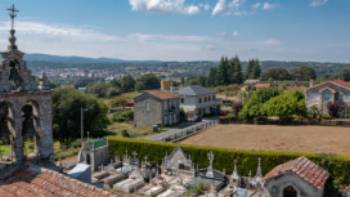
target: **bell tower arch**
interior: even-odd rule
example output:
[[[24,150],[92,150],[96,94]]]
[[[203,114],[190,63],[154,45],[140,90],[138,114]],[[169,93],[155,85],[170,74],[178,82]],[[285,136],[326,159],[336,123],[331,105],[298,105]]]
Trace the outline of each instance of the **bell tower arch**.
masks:
[[[23,53],[19,51],[16,42],[14,24],[14,20],[18,12],[14,5],[9,9],[11,21],[9,44],[7,51],[1,53],[3,61],[0,65],[0,120],[1,124],[0,129],[0,136],[1,140],[10,143],[12,150],[12,162],[16,164],[21,164],[24,160],[28,158],[24,153],[24,140],[27,138],[33,138],[35,142],[35,153],[34,157],[41,160],[47,160],[52,159],[54,155],[53,148],[52,121],[52,100],[51,91],[48,86],[47,76],[40,79],[32,75],[31,71],[27,68],[26,63],[23,59]]]

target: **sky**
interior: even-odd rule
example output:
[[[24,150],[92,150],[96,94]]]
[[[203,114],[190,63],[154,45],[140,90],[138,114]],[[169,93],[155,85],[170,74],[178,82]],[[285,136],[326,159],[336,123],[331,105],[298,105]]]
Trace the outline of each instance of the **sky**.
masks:
[[[14,3],[20,11],[15,23],[17,42],[20,50],[26,53],[40,53],[70,56],[103,57],[133,60],[165,60],[178,61],[201,60],[219,60],[222,55],[231,57],[237,55],[243,60],[257,58],[264,60],[309,61],[332,62],[350,62],[350,0],[53,0],[0,0],[0,50],[6,50],[8,43],[8,31],[10,27],[9,17],[6,9]]]

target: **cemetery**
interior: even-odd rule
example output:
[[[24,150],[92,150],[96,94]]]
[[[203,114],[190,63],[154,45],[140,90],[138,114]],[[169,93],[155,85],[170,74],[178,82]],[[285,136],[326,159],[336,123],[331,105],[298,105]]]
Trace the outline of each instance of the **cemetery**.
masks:
[[[208,152],[205,159],[207,160],[207,167],[202,168],[193,162],[190,156],[185,154],[184,150],[178,145],[170,154],[166,154],[160,162],[150,160],[146,155],[142,160],[136,152],[132,152],[130,157],[127,152],[121,155],[116,155],[110,163],[100,166],[99,170],[93,172],[91,179],[92,184],[111,191],[121,193],[144,196],[172,197],[185,196],[215,196],[256,197],[285,196],[296,194],[299,196],[322,196],[324,192],[324,188],[329,176],[329,172],[319,166],[305,157],[300,157],[278,165],[264,176],[263,171],[263,163],[260,157],[256,157],[257,163],[254,172],[251,169],[247,175],[241,175],[239,168],[242,163],[235,159],[230,164],[233,170],[231,172],[224,169],[217,169],[214,164],[216,155],[212,152]]]

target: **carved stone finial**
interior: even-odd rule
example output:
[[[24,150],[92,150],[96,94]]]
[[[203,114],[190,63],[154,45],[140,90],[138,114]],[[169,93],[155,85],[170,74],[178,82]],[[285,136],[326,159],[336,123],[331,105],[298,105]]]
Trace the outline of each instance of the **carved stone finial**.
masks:
[[[42,74],[42,76],[39,82],[39,87],[37,87],[41,90],[47,90],[51,89],[49,88],[50,84],[49,86],[49,81],[47,76],[45,72]]]
[[[213,152],[209,152],[211,153],[208,153],[209,166],[208,167],[206,174],[207,177],[213,178],[214,176],[213,163],[215,156]]]
[[[256,173],[256,177],[262,177],[261,161],[261,158],[258,158],[258,164]]]

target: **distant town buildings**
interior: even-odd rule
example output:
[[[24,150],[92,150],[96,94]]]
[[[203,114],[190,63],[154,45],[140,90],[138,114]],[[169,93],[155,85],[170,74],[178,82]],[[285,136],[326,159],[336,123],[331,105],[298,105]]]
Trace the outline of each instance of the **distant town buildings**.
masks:
[[[310,86],[305,92],[306,98],[306,105],[309,110],[314,107],[319,110],[323,114],[329,114],[329,105],[334,104],[339,107],[339,116],[346,116],[341,110],[350,106],[350,83],[342,80],[331,80],[315,85],[311,81]]]
[[[175,93],[167,91],[157,90],[150,90],[145,92],[139,96],[134,99],[134,123],[136,127],[145,128],[152,128],[156,125],[173,125],[177,124],[180,120],[180,99]]]
[[[181,101],[180,107],[185,113],[187,117],[187,120],[192,121],[196,121],[207,115],[216,114],[218,114],[219,110],[219,103],[216,97],[216,96],[215,92],[201,86],[195,85],[191,86],[188,86],[181,88],[177,91],[178,96],[180,97]]]

